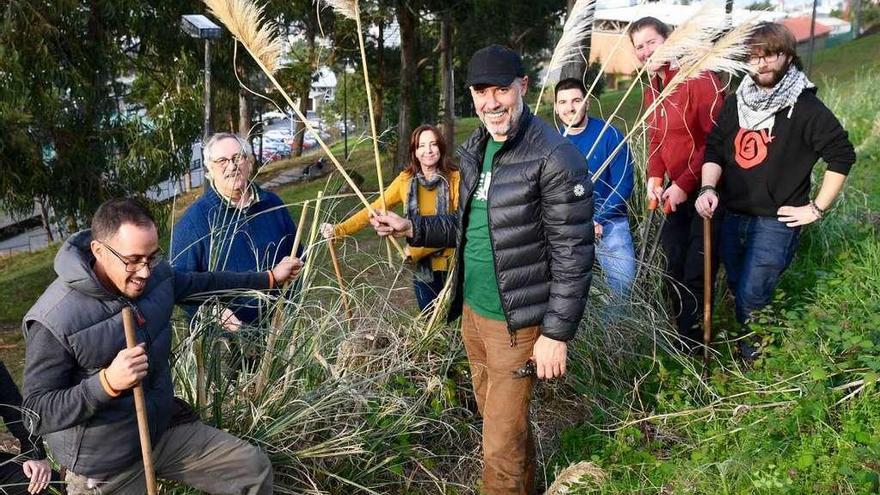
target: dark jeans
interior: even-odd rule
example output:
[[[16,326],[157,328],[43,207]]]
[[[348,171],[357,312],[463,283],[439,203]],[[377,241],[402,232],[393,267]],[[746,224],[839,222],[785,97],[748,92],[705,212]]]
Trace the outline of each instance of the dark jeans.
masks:
[[[423,311],[434,301],[439,293],[442,289],[446,281],[447,271],[433,271],[433,280],[429,283],[413,278],[413,286],[415,294],[420,310]]]
[[[729,286],[735,297],[736,319],[741,324],[745,324],[753,312],[769,304],[776,286],[783,271],[790,265],[797,248],[801,227],[790,228],[774,217],[760,217],[728,213],[724,219],[720,249],[727,275]]]
[[[704,277],[703,220],[694,209],[695,194],[667,216],[662,230],[660,239],[667,261],[667,274],[670,278],[666,287],[667,293],[673,304],[673,313],[676,317],[676,325],[680,336],[698,342],[702,342],[702,332],[700,328],[703,314],[703,303]],[[719,210],[714,216],[712,223],[712,276],[711,281],[713,286],[718,265],[718,239],[723,212]]]
[[[28,494],[28,488],[30,481],[24,474],[21,462],[25,461],[13,454],[2,452],[0,455],[0,494],[18,495],[19,494]],[[62,493],[64,490],[59,474],[53,470],[51,476],[50,486],[38,493],[42,494],[57,493]]]

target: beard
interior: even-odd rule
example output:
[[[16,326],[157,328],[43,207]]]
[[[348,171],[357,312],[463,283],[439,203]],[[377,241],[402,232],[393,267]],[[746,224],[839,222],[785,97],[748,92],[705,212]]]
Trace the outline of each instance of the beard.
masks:
[[[572,117],[568,117],[567,119],[563,119],[563,121],[569,119],[576,120],[571,123],[565,122],[566,127],[570,127],[574,129],[584,127],[586,120],[587,115],[585,111],[578,120],[576,115]]]
[[[767,89],[773,88],[781,81],[788,71],[792,63],[788,63],[784,67],[757,74],[753,74],[750,76],[757,86]]]
[[[480,119],[492,136],[503,136],[507,137],[515,134],[519,124],[519,120],[524,110],[524,103],[523,99],[520,95],[516,100],[517,102],[510,112],[510,117],[507,123],[496,125],[490,124],[483,114],[479,115]]]

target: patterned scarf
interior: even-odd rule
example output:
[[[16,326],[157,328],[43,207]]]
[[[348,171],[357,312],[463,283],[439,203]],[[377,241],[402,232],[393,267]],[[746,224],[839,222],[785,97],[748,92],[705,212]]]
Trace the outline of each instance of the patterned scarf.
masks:
[[[409,181],[409,190],[404,214],[409,218],[420,214],[418,200],[418,189],[420,186],[430,191],[436,190],[436,214],[441,215],[449,212],[449,204],[450,200],[449,183],[446,177],[439,172],[429,179],[420,173]],[[425,282],[430,283],[433,279],[433,272],[431,268],[431,256],[419,260],[418,269],[415,274],[416,278]],[[434,254],[441,255],[444,250],[439,250]]]
[[[769,90],[759,87],[751,77],[745,77],[736,92],[738,116],[740,127],[750,130],[757,130],[766,129],[771,132],[775,122],[775,114],[780,110],[787,107],[793,107],[798,97],[804,89],[816,87],[813,83],[808,80],[805,74],[793,65],[791,65],[785,75],[774,87]]]
[[[430,191],[437,189],[436,194],[436,214],[441,215],[449,212],[449,187],[448,180],[440,173],[436,173],[431,179],[427,179],[423,174],[419,174],[409,181],[409,189],[405,213],[408,217],[420,215],[418,200],[418,187],[420,186]]]

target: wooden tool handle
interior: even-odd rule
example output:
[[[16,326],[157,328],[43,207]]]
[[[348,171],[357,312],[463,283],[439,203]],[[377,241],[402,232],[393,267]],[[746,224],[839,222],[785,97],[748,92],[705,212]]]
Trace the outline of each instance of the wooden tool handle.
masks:
[[[346,313],[351,320],[352,314],[345,292],[345,288],[344,281],[335,248],[333,239],[328,240],[328,247],[331,257],[332,262],[340,290],[341,298]]]
[[[704,303],[703,326],[704,359],[708,359],[708,351],[712,336],[711,320],[712,298],[712,271],[711,222],[711,218],[703,218],[703,225],[704,270]]]
[[[152,448],[146,409],[145,399],[142,386],[139,384],[134,387],[132,392],[134,399],[141,445],[147,491],[148,495],[158,495],[156,484],[156,480],[152,457]],[[130,349],[137,346],[134,317],[131,308],[125,307],[122,311],[126,344],[127,348]]]

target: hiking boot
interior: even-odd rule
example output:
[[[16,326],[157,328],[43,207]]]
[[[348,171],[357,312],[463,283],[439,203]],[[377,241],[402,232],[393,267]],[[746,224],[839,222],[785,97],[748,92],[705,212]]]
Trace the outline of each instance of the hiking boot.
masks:
[[[740,359],[746,362],[753,362],[760,356],[761,350],[759,345],[751,341],[744,339],[737,341],[737,347]]]

